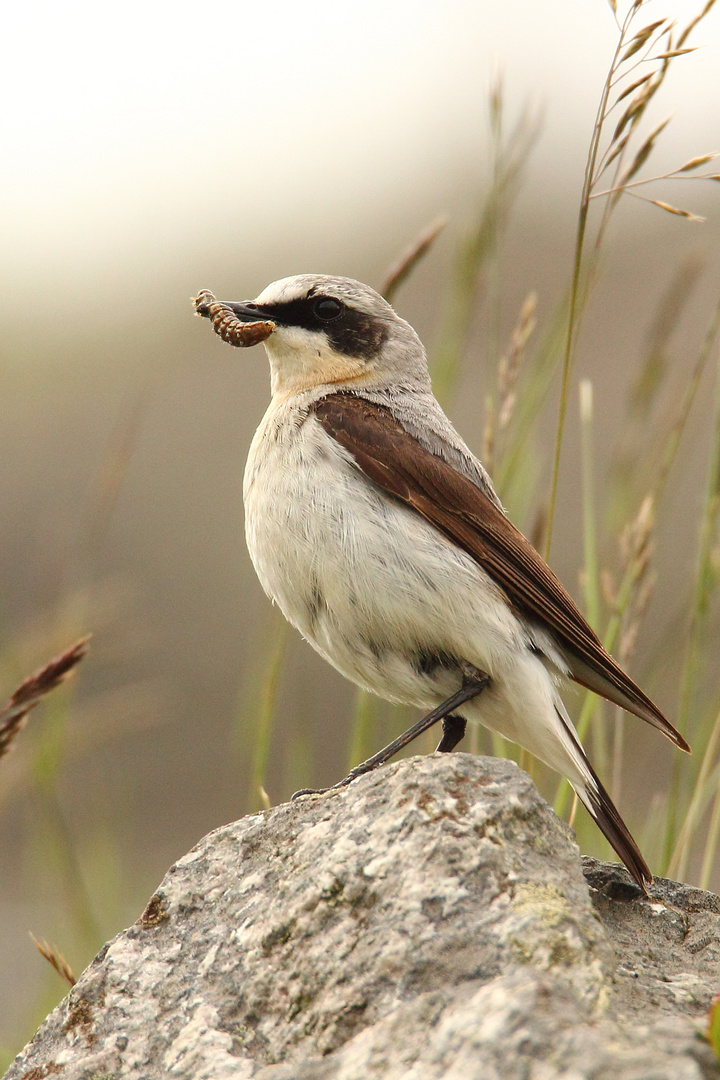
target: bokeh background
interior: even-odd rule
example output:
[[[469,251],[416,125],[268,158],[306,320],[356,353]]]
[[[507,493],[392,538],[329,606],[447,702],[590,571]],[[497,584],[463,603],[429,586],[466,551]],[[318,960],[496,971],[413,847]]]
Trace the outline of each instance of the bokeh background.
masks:
[[[379,285],[394,258],[430,220],[445,212],[450,224],[395,302],[430,347],[437,343],[457,246],[472,227],[488,183],[488,89],[500,71],[510,124],[526,109],[541,125],[503,247],[495,332],[504,344],[527,292],[536,289],[542,329],[567,289],[585,156],[600,92],[618,33],[607,0],[365,0],[360,4],[218,1],[212,5],[144,1],[29,3],[6,8],[0,45],[2,172],[0,416],[0,695],[82,633],[93,632],[91,652],[72,683],[32,716],[12,755],[0,763],[0,1049],[7,1060],[65,990],[27,935],[50,939],[79,972],[103,941],[136,918],[169,864],[207,832],[258,805],[250,783],[254,710],[280,626],[254,577],[244,546],[241,484],[246,448],[268,400],[268,372],[262,348],[242,353],[223,345],[193,313],[188,298],[203,287],[228,300],[255,296],[272,279],[300,272],[337,272]],[[720,286],[720,187],[690,183],[655,193],[707,217],[705,224],[684,221],[631,199],[618,211],[582,335],[569,412],[552,563],[577,596],[581,557],[576,380],[593,379],[598,486],[621,433],[622,403],[642,354],[650,321],[682,265],[698,276],[669,350],[664,410],[672,408],[691,369]],[[674,470],[656,541],[658,579],[632,669],[673,716],[713,403],[713,373],[708,371]],[[265,787],[275,803],[298,786],[334,782],[348,763],[355,693],[292,635],[283,654]],[[660,171],[720,147],[720,12],[712,12],[696,37],[703,48],[677,64],[658,103],[657,119],[675,113],[657,154]],[[638,833],[656,790],[667,783],[672,752],[651,730],[634,730],[621,807]],[[480,451],[490,358],[480,326],[447,409],[472,447]],[[538,491],[520,524],[529,527],[549,488],[554,406],[533,449]],[[701,5],[669,0],[650,9],[686,22]],[[402,723],[389,717],[377,747]],[[708,631],[719,641],[716,611]]]

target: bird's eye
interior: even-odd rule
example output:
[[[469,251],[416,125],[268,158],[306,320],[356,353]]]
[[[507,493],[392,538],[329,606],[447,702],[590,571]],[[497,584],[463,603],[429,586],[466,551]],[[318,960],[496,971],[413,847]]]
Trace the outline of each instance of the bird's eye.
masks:
[[[319,297],[316,301],[313,307],[313,311],[318,318],[324,321],[330,321],[335,319],[341,315],[344,309],[344,305],[337,299],[330,297]]]

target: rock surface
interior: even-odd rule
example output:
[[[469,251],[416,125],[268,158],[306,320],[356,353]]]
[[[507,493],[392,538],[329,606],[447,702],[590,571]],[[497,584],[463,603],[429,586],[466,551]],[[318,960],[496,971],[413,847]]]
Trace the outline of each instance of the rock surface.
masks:
[[[506,1080],[694,1080],[720,1078],[720,1067],[697,1025],[720,983],[720,899],[672,882],[656,882],[652,902],[642,898],[624,871],[586,859],[585,875],[570,831],[541,799],[529,777],[509,761],[452,754],[409,759],[364,777],[346,789],[277,807],[213,832],[171,868],[140,920],[105,947],[10,1068],[5,1080],[87,1080],[179,1078],[183,1080]]]

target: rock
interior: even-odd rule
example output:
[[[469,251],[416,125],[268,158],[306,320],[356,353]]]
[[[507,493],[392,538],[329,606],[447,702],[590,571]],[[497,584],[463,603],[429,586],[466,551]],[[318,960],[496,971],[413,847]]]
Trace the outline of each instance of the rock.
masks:
[[[345,789],[280,806],[213,832],[170,870],[139,921],[105,947],[6,1073],[6,1080],[88,1080],[178,1078],[182,1080],[520,1080],[696,1080],[720,1077],[720,1068],[695,1019],[702,1016],[720,982],[719,898],[672,882],[656,882],[651,902],[643,898],[622,869],[586,860],[586,877],[570,829],[556,818],[525,774],[510,761],[452,754],[408,759],[364,777]]]
[[[595,909],[601,919],[614,951],[613,1012],[619,1016],[644,1022],[655,1011],[671,1016],[683,1013],[698,1016],[706,1012],[712,996],[720,990],[720,898],[708,892],[669,880],[656,879],[651,890],[652,902],[636,902],[637,888],[621,868],[585,858],[583,864]]]

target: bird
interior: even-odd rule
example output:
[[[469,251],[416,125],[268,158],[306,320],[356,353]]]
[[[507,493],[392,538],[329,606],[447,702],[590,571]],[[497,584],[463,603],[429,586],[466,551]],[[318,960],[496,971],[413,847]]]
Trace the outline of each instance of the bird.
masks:
[[[251,442],[243,482],[247,548],[264,591],[318,653],[349,680],[384,699],[429,710],[418,723],[340,781],[339,787],[382,763],[424,729],[442,720],[441,753],[455,749],[471,719],[528,751],[567,780],[644,894],[653,880],[648,865],[586,755],[560,693],[564,681],[574,681],[654,726],[685,752],[690,747],[654,703],[611,657],[553,571],[507,516],[485,468],[456,431],[433,394],[425,349],[411,325],[374,289],[351,278],[304,273],[272,282],[252,302],[220,302],[206,289],[194,298],[196,313],[212,319],[216,332],[233,345],[264,344],[270,364],[271,402]]]

